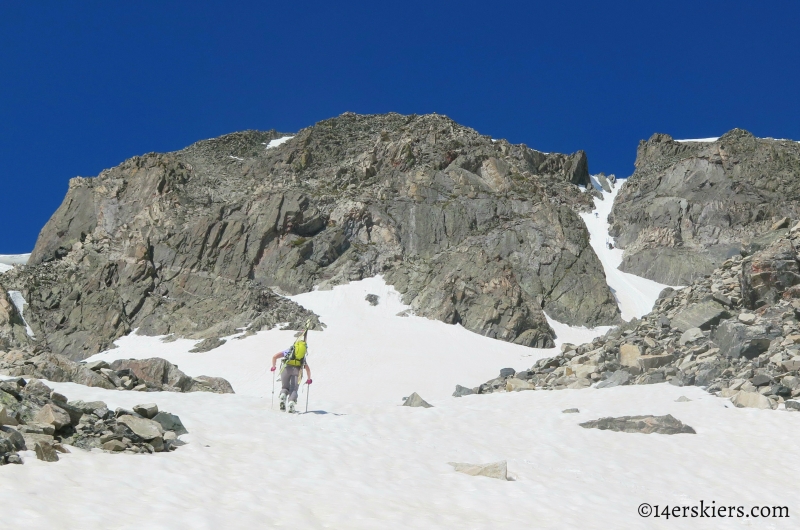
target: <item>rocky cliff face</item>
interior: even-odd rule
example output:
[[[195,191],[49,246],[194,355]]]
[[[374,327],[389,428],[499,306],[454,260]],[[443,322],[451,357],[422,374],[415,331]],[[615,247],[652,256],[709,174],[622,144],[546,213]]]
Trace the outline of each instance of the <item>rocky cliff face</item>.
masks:
[[[759,139],[744,130],[734,129],[713,142],[675,142],[668,135],[657,134],[639,145],[635,171],[620,192],[613,209],[611,234],[625,251],[622,270],[672,285],[684,285],[712,271],[729,257],[740,253],[743,246],[751,253],[787,232],[769,232],[773,224],[788,226],[788,218],[797,219],[800,194],[800,143],[786,140]]]
[[[349,113],[303,130],[280,146],[266,147],[280,133],[247,131],[199,142],[179,152],[138,156],[93,178],[73,178],[64,202],[42,231],[27,267],[6,273],[1,282],[23,292],[30,305],[29,323],[51,350],[77,360],[109,347],[112,341],[138,327],[139,333],[214,338],[246,326],[252,331],[286,322],[298,326],[310,316],[301,308],[275,293],[297,293],[383,273],[419,314],[458,324],[478,333],[531,346],[552,346],[553,334],[541,311],[570,324],[594,325],[614,323],[619,313],[577,212],[591,207],[591,197],[575,185],[589,183],[586,154],[546,154],[501,140],[496,142],[442,116],[360,115]]]

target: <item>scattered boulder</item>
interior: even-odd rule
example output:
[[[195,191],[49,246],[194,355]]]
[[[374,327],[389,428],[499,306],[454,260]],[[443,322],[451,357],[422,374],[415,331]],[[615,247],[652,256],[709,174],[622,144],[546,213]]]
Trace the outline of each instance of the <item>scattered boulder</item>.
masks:
[[[800,411],[800,401],[796,400],[787,400],[785,403],[785,409],[789,411]]]
[[[628,371],[624,370],[618,370],[610,374],[608,378],[600,382],[595,387],[599,389],[606,388],[610,388],[624,385],[628,384],[632,376]]]
[[[771,341],[779,334],[764,326],[744,324],[733,320],[726,320],[719,325],[713,334],[713,339],[725,356],[736,358],[743,357],[753,359],[769,349]]]
[[[740,313],[737,318],[738,318],[738,321],[744,324],[750,325],[755,323],[756,319],[756,315],[751,313]]]
[[[220,394],[233,394],[234,391],[230,383],[226,379],[219,377],[199,376],[194,378],[191,386],[189,390],[191,392],[201,391],[208,392],[212,392]]]
[[[647,371],[671,364],[674,360],[674,356],[670,354],[663,354],[661,355],[653,355],[641,356],[638,360],[639,366],[642,371]]]
[[[529,390],[534,390],[535,386],[529,382],[513,377],[506,380],[506,391],[510,392],[514,391]]]
[[[639,416],[607,417],[582,423],[578,425],[585,428],[596,428],[602,430],[610,430],[620,432],[649,434],[654,433],[671,435],[685,433],[696,434],[696,431],[691,427],[683,423],[670,415],[661,416],[645,415]]]
[[[719,321],[729,316],[729,314],[723,306],[714,301],[706,301],[694,304],[679,312],[671,320],[671,325],[682,332],[685,332],[693,328],[699,328],[702,330],[708,330],[712,325],[716,325]]]
[[[155,403],[150,403],[146,404],[142,404],[133,406],[133,411],[148,419],[152,419],[159,412],[158,407]]]
[[[12,427],[8,426],[0,426],[0,441],[6,441],[10,451],[26,450],[26,444],[24,436],[19,431]]]
[[[471,395],[476,393],[475,391],[469,388],[461,386],[462,385],[456,385],[456,389],[452,395],[454,397],[461,397],[467,395]]]
[[[456,472],[463,473],[472,476],[483,476],[496,479],[504,480],[508,480],[507,471],[507,462],[505,461],[496,462],[487,464],[476,464],[449,462],[448,464],[454,467]]]
[[[372,306],[377,306],[379,303],[379,296],[378,296],[374,294],[370,294],[366,295],[365,300]]]
[[[682,334],[679,340],[679,345],[684,346],[689,343],[693,342],[704,337],[703,332],[699,327],[695,327],[687,330]]]
[[[36,396],[42,398],[49,398],[50,394],[52,393],[52,389],[38,379],[31,379],[23,388],[24,393],[32,396]]]
[[[102,360],[95,360],[97,361],[86,362],[85,367],[93,371],[99,371],[102,369],[107,369],[111,367],[106,361]]]
[[[123,451],[127,448],[126,444],[119,440],[113,439],[102,444],[102,449],[106,451],[113,452],[119,452]]]
[[[156,422],[160,424],[164,431],[173,432],[178,436],[189,433],[188,432],[178,416],[170,413],[161,411],[156,414],[152,419]]]
[[[57,452],[52,444],[44,441],[40,441],[35,444],[34,448],[37,459],[47,462],[57,462],[59,459]]]
[[[499,377],[503,378],[510,377],[514,376],[516,372],[513,368],[504,368],[500,370],[500,375]]]
[[[39,411],[34,418],[34,422],[49,424],[53,426],[55,430],[59,430],[72,423],[70,416],[63,408],[53,404],[45,404]]]
[[[619,346],[619,362],[622,366],[631,367],[638,367],[638,361],[642,354],[640,346],[636,344],[626,343]]]
[[[164,430],[159,422],[130,415],[124,415],[118,418],[118,422],[125,425],[136,435],[147,441],[153,440],[155,438],[160,437],[164,434]]]
[[[13,413],[4,405],[0,405],[0,426],[8,425],[10,426],[14,426],[18,425],[18,421]]]
[[[740,391],[731,398],[732,403],[737,407],[742,408],[773,409],[777,409],[777,402],[757,392]]]
[[[404,401],[403,406],[414,407],[418,407],[431,408],[432,406],[423,399],[415,392],[414,392]]]
[[[753,386],[758,387],[766,385],[772,383],[772,379],[769,375],[762,373],[753,376],[750,381]]]
[[[570,408],[563,410],[562,413],[578,413],[580,412],[578,408]]]
[[[681,396],[674,401],[676,402],[691,402],[692,400],[685,396]]]

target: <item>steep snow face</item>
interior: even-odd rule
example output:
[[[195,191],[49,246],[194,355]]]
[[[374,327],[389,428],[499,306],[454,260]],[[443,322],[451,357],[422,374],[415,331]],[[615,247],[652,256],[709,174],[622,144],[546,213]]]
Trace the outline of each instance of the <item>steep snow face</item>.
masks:
[[[581,214],[590,235],[590,244],[603,265],[607,282],[619,305],[623,320],[630,321],[633,317],[640,318],[650,312],[661,291],[669,286],[631,274],[623,272],[618,269],[623,257],[623,250],[616,248],[614,241],[609,235],[609,228],[608,217],[611,212],[614,200],[625,181],[617,180],[610,194],[601,190],[603,199],[594,198],[595,210],[590,213]],[[614,248],[609,248],[610,243]]]

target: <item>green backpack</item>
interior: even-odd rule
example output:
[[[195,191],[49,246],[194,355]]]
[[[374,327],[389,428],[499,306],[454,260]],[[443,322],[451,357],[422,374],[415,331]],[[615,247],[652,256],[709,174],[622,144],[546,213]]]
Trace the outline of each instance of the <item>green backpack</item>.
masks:
[[[301,340],[297,340],[291,348],[291,352],[287,358],[286,365],[290,366],[301,367],[305,364],[305,358],[307,350],[307,346],[305,342]]]

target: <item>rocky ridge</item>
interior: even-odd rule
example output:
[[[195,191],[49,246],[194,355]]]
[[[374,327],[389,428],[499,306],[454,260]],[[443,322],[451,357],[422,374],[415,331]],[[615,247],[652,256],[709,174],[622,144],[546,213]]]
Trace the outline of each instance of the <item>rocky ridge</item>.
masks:
[[[104,361],[95,361],[88,363],[75,362],[62,355],[50,353],[34,353],[23,350],[12,350],[4,354],[0,351],[0,372],[10,376],[43,379],[55,382],[73,382],[91,387],[148,392],[156,391],[234,393],[233,389],[229,382],[223,378],[206,376],[191,377],[179,370],[178,366],[160,358],[138,359],[122,359],[114,361],[110,364]]]
[[[135,157],[93,178],[72,178],[65,200],[41,232],[27,267],[16,268],[0,277],[5,288],[20,291],[30,304],[25,316],[43,348],[77,361],[112,346],[114,340],[137,328],[140,334],[178,336],[208,340],[207,348],[246,326],[249,333],[283,324],[296,328],[314,316],[281,296],[382,274],[420,315],[460,325],[480,334],[529,346],[552,347],[554,334],[542,311],[562,322],[591,326],[618,322],[618,310],[578,212],[591,208],[592,193],[577,188],[589,182],[586,154],[548,154],[481,135],[443,116],[359,115],[348,113],[309,127],[275,148],[266,146],[281,133],[247,131],[197,143],[179,152]]]
[[[171,451],[184,443],[177,438],[187,432],[177,416],[158,410],[158,406],[152,403],[135,406],[133,412],[119,408],[112,412],[104,402],[68,401],[66,397],[54,391],[37,379],[16,378],[0,382],[0,465],[12,463],[23,463],[17,451],[34,450],[38,459],[53,462],[59,460],[58,453],[69,453],[68,446],[86,450],[101,449],[109,452],[148,453]]]
[[[583,388],[593,386],[598,389],[630,384],[650,384],[667,382],[679,386],[693,385],[704,387],[711,393],[730,399],[736,406],[774,409],[783,403],[786,410],[800,410],[800,288],[800,222],[789,231],[788,237],[779,237],[766,248],[748,256],[731,257],[711,274],[680,290],[665,289],[650,314],[619,327],[589,343],[577,346],[565,343],[559,356],[539,360],[528,370],[517,373],[512,369],[504,369],[498,377],[472,389],[458,386],[454,395],[541,389]]]
[[[611,214],[611,234],[625,253],[621,269],[668,285],[685,285],[711,272],[727,259],[744,249],[750,253],[767,245],[780,234],[768,231],[773,226],[787,226],[789,219],[800,219],[800,142],[758,138],[741,129],[734,129],[713,142],[676,142],[669,135],[657,134],[639,144],[634,172],[620,191]]]

